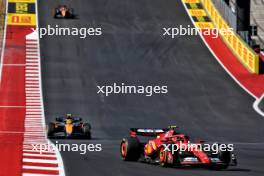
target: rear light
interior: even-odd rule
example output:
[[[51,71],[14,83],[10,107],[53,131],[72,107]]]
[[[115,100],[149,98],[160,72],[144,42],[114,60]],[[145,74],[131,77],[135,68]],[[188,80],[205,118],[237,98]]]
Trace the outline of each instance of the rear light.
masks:
[[[131,137],[136,137],[136,132],[131,131],[130,134]]]

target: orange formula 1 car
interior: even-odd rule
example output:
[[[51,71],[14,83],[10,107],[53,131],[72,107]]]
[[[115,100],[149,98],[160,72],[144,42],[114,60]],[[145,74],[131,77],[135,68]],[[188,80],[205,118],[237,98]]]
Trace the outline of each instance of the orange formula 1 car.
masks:
[[[66,117],[60,117],[56,118],[54,122],[49,123],[47,126],[47,134],[49,138],[58,138],[62,137],[71,138],[82,138],[91,139],[91,125],[88,123],[84,123],[82,119],[83,118],[74,117],[73,118],[71,114],[67,114]]]
[[[74,12],[73,8],[69,8],[65,5],[60,5],[54,9],[53,12],[53,17],[56,18],[75,18]]]

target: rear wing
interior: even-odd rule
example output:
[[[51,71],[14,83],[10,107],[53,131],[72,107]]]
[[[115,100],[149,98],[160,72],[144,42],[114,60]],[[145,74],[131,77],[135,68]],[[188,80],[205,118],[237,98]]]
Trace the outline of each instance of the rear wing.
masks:
[[[131,137],[142,136],[148,136],[153,137],[158,136],[158,135],[166,132],[170,130],[169,128],[163,128],[165,129],[157,128],[131,128],[130,131],[130,135]]]

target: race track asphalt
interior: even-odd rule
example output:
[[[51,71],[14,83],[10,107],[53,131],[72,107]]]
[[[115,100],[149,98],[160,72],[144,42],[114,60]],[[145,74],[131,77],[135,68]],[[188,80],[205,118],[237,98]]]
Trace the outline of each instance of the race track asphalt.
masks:
[[[77,152],[62,152],[66,172],[66,176],[81,176],[85,175],[96,176],[143,176],[147,175],[158,176],[164,175],[199,176],[262,176],[264,172],[263,164],[264,160],[264,119],[255,112],[252,107],[253,99],[238,86],[217,62],[198,36],[179,36],[173,39],[162,37],[162,27],[174,27],[192,25],[180,1],[176,0],[123,0],[119,1],[109,0],[83,0],[61,1],[48,0],[39,2],[39,16],[40,28],[48,25],[64,27],[103,27],[103,36],[92,36],[82,39],[75,36],[47,36],[41,39],[42,71],[46,121],[51,121],[56,117],[69,112],[82,117],[92,124],[93,136],[92,141],[80,140],[57,140],[61,143],[85,143],[101,143],[103,148],[103,152],[90,152],[85,155],[81,155]],[[235,143],[239,166],[223,171],[211,171],[204,169],[183,169],[167,168],[139,163],[128,163],[120,161],[119,152],[119,143],[121,138],[128,135],[129,127],[165,127],[171,124],[177,124],[180,130],[185,132],[193,138],[230,143]],[[98,94],[97,86],[110,85],[114,83],[130,85],[163,85],[168,86],[168,94],[148,97],[140,95],[112,95],[108,97]],[[52,18],[51,10],[60,3],[64,3],[73,7],[78,15],[78,19],[70,20],[57,20]]]

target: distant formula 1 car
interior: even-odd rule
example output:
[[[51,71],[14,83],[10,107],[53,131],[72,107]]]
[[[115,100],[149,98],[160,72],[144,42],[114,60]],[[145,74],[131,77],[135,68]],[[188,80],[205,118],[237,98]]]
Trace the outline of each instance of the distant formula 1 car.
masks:
[[[53,17],[56,18],[73,18],[71,19],[75,18],[74,12],[73,8],[69,8],[65,5],[60,5],[54,9],[53,12]]]
[[[82,138],[91,139],[91,125],[88,123],[84,123],[82,119],[83,118],[74,117],[73,118],[71,114],[67,114],[67,116],[65,117],[60,117],[56,118],[54,122],[49,123],[47,126],[47,134],[49,138],[57,138],[61,137],[72,138]]]
[[[177,132],[175,128],[170,127],[165,129],[146,129],[132,128],[130,131],[130,137],[125,138],[121,141],[120,150],[121,158],[125,161],[141,161],[154,164],[159,164],[164,167],[197,166],[204,166],[210,169],[218,170],[227,168],[232,165],[236,165],[237,163],[235,155],[229,151],[218,151],[218,153],[205,151],[201,148],[184,151],[178,150],[174,152],[166,150],[166,145],[168,146],[172,144],[185,145],[190,144],[189,137],[183,134]],[[138,139],[140,135],[140,138],[151,137],[152,139],[142,142]],[[202,146],[203,142],[200,142]]]

